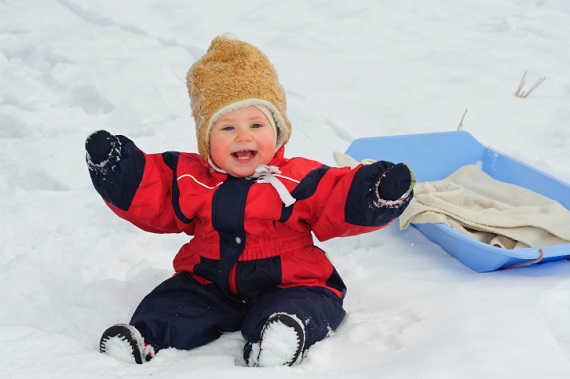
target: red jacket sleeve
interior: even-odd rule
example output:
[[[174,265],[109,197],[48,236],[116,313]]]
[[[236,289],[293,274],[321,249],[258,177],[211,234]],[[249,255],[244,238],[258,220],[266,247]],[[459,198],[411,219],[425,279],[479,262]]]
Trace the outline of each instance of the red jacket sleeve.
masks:
[[[382,174],[394,164],[388,162],[380,161],[370,165],[359,165],[353,169],[347,168],[332,168],[324,166],[313,171],[299,185],[294,191],[298,194],[309,193],[305,199],[300,199],[292,194],[298,201],[295,206],[300,218],[304,218],[311,228],[317,238],[322,241],[335,237],[349,236],[365,233],[385,227],[402,214],[411,199],[414,193],[398,202],[382,203],[377,201],[377,187]],[[312,186],[312,192],[305,189]]]
[[[111,210],[124,219],[144,230],[157,233],[179,233],[180,230],[177,225],[175,212],[173,208],[171,190],[174,172],[164,161],[161,154],[146,154],[141,150],[130,140],[123,136],[118,136],[120,143],[120,147],[116,157],[111,157],[105,167],[95,167],[89,166],[91,178],[95,188],[105,201]]]

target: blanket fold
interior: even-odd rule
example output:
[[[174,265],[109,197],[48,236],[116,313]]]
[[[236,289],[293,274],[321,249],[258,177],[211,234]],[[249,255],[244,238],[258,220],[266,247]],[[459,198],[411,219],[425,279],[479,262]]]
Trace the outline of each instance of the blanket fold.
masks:
[[[570,211],[556,201],[525,188],[494,179],[473,164],[461,168],[443,180],[438,181],[418,183],[414,190],[415,195],[405,212],[400,217],[400,228],[405,229],[412,223],[444,223],[476,240],[495,246],[508,249],[534,247],[570,243]]]

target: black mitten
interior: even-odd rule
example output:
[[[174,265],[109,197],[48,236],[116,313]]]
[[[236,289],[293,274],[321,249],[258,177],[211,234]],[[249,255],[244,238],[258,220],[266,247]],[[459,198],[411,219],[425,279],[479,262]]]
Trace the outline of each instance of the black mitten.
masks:
[[[398,200],[411,192],[415,184],[415,176],[409,167],[404,163],[398,163],[386,171],[380,180],[378,186],[378,195],[380,199],[390,201]]]
[[[117,137],[108,132],[104,130],[99,131],[95,132],[88,136],[85,142],[85,147],[88,155],[87,156],[88,161],[96,165],[101,163],[108,159],[113,149],[117,145],[118,141]]]

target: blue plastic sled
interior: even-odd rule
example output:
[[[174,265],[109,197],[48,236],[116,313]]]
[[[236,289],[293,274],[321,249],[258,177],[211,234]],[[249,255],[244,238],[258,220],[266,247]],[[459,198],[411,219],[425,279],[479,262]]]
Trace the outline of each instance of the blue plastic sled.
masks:
[[[493,178],[527,188],[557,201],[570,210],[570,185],[515,159],[482,145],[470,133],[463,131],[366,138],[355,140],[345,153],[359,161],[367,158],[408,163],[415,173],[418,182],[444,179],[462,166],[475,163]],[[474,240],[444,224],[412,224],[429,239],[442,247],[446,252],[476,272],[488,272],[502,268],[522,266],[537,262],[545,262],[570,258],[570,244],[551,245],[543,247],[543,257],[539,247],[507,250],[499,248]]]

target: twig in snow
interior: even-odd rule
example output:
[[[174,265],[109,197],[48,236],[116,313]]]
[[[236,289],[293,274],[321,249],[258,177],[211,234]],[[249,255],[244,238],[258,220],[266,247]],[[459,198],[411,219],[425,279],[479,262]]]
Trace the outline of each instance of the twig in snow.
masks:
[[[463,122],[466,114],[468,110],[469,109],[466,109],[460,121],[460,123],[457,129],[457,131],[459,131],[463,129]]]
[[[543,81],[547,78],[545,77],[540,77],[530,88],[527,92],[523,91],[523,88],[526,82],[526,79],[525,81],[527,71],[525,71],[522,78],[520,83],[515,93],[515,96],[518,97],[523,98],[527,98]]]

